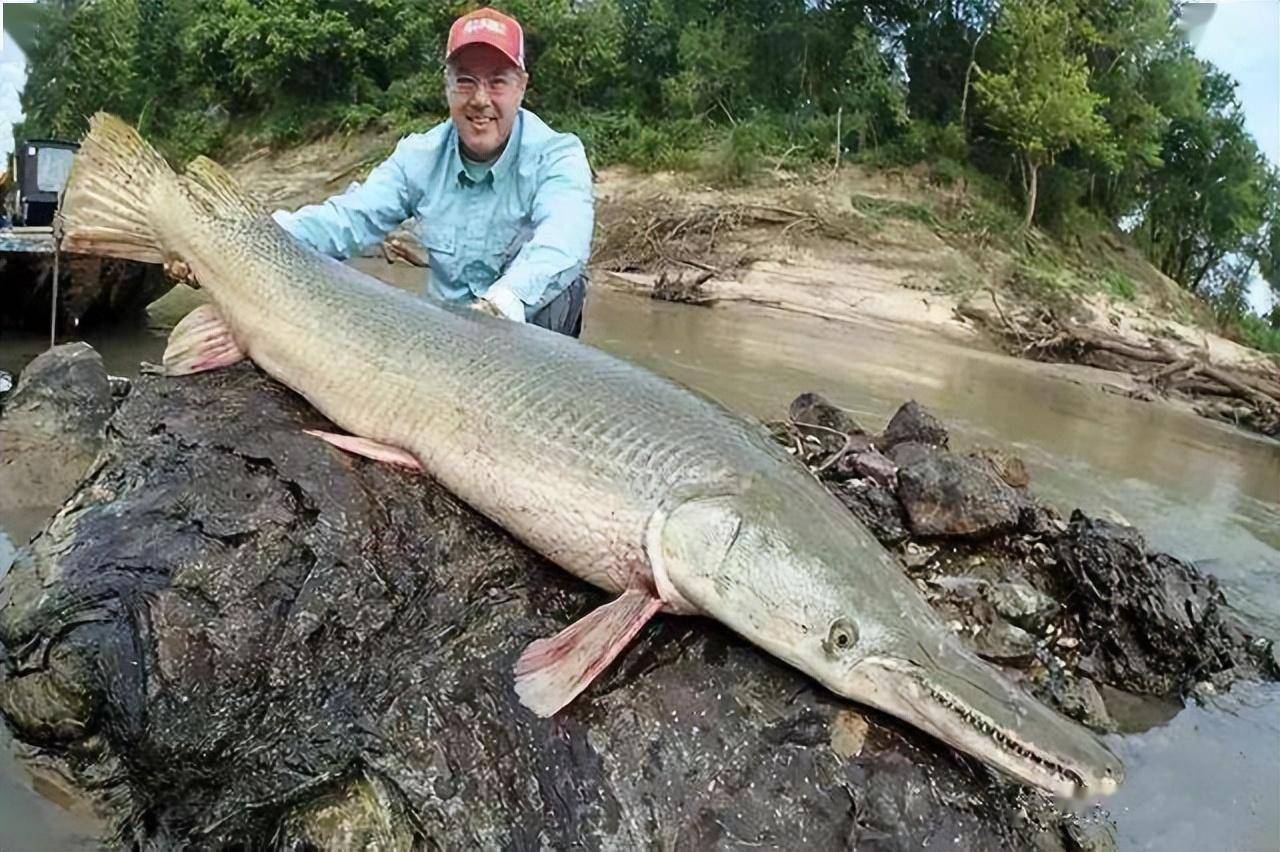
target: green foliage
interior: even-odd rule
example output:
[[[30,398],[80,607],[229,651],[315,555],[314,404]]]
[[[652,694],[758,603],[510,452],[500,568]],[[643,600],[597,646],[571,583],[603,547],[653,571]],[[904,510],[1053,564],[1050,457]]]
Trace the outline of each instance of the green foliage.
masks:
[[[855,194],[851,200],[853,208],[874,221],[880,219],[894,219],[914,221],[933,227],[939,226],[939,221],[931,209],[926,205],[893,198],[884,198],[863,194]]]
[[[1280,327],[1276,327],[1267,320],[1256,316],[1250,313],[1243,312],[1234,317],[1236,337],[1243,344],[1268,353],[1280,355]]]
[[[31,70],[22,100],[26,119],[14,131],[22,136],[49,135],[76,138],[86,129],[88,114],[102,108],[136,115],[136,75],[133,61],[137,28],[137,4],[131,0],[98,0],[66,7],[52,5],[43,7],[37,26],[37,42],[28,59]]]
[[[1103,281],[1104,289],[1114,297],[1130,302],[1136,298],[1136,288],[1131,278],[1119,271],[1112,271]]]
[[[1240,254],[1268,263],[1270,239],[1264,239],[1269,217],[1273,216],[1280,184],[1244,127],[1243,118],[1234,95],[1234,82],[1213,71],[1202,78],[1202,107],[1193,114],[1173,119],[1165,135],[1161,155],[1162,165],[1148,177],[1143,223],[1137,234],[1155,263],[1170,276],[1197,292],[1210,275],[1232,255]]]
[[[763,163],[763,155],[769,139],[769,129],[762,123],[744,122],[732,126],[719,143],[707,155],[706,171],[711,180],[717,184],[729,186],[747,184],[759,171]]]
[[[980,73],[974,85],[991,126],[1000,131],[1021,158],[1028,187],[1026,222],[1031,223],[1035,210],[1038,170],[1071,145],[1098,146],[1106,136],[1106,125],[1096,110],[1106,100],[1090,89],[1088,63],[1075,45],[1075,3],[1050,0],[1011,0],[1004,5],[995,34],[1001,49],[999,64]]]
[[[1015,198],[1023,198],[1024,219],[1062,233],[1125,224],[1161,269],[1232,316],[1244,310],[1242,299],[1225,296],[1259,273],[1280,295],[1280,184],[1248,137],[1228,80],[1196,59],[1173,26],[1168,0],[922,0],[887,3],[799,0],[508,0],[500,5],[525,25],[532,83],[525,104],[583,139],[595,167],[624,162],[645,170],[704,168],[708,179],[729,185],[750,181],[768,166],[828,168],[835,158],[892,166],[925,163],[934,182],[957,189],[955,209],[871,211],[877,217],[937,218],[931,226],[958,239],[1015,241]],[[178,162],[245,136],[266,144],[290,144],[330,130],[354,131],[372,125],[406,132],[425,129],[448,113],[441,79],[443,42],[454,17],[478,4],[473,0],[44,0],[17,135],[77,137],[94,111],[109,109],[135,122]],[[1018,274],[1025,286],[1061,293],[1063,276],[1033,263]]]
[[[1052,253],[1025,253],[1015,266],[1008,284],[1014,292],[1036,302],[1053,306],[1069,306],[1077,294],[1087,291],[1087,287],[1077,274]]]

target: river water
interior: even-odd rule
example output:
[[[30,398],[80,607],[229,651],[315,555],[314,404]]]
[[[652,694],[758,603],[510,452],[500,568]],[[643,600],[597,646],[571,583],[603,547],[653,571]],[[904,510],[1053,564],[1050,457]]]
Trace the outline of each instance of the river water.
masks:
[[[1233,605],[1266,635],[1280,638],[1280,445],[1192,415],[1102,392],[1088,382],[1088,370],[1035,364],[962,347],[922,333],[837,323],[750,307],[697,308],[647,300],[595,288],[588,306],[585,340],[676,379],[737,410],[765,419],[779,417],[793,396],[813,389],[848,409],[869,429],[879,429],[900,403],[912,397],[931,409],[952,429],[954,447],[992,446],[1012,450],[1026,462],[1036,494],[1061,508],[1120,517],[1144,531],[1151,546],[1192,561],[1221,580]],[[1131,731],[1108,740],[1126,764],[1128,781],[1106,804],[1119,825],[1121,848],[1137,850],[1280,850],[1280,687],[1243,685],[1201,707],[1113,709]],[[0,849],[59,849],[85,842],[84,821],[18,768],[0,740]],[[163,337],[136,329],[91,339],[115,374],[135,375],[139,360],[159,360]],[[40,512],[0,518],[0,574],[11,559],[13,544],[25,541],[44,519]],[[0,341],[0,369],[15,372],[47,344],[38,338],[8,336]],[[6,827],[20,824],[24,833],[13,836]]]

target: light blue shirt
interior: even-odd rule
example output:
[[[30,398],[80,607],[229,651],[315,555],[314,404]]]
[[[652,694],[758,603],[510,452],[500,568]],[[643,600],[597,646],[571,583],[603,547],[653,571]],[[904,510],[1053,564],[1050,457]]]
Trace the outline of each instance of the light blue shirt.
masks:
[[[442,300],[471,301],[500,281],[526,305],[526,314],[557,296],[582,273],[588,260],[594,217],[591,175],[583,146],[575,135],[554,131],[533,113],[520,109],[509,142],[482,180],[473,182],[464,167],[453,122],[449,120],[422,134],[411,134],[400,141],[392,155],[373,170],[365,181],[340,195],[293,212],[279,211],[272,215],[286,231],[319,252],[343,260],[375,245],[405,220],[413,217],[412,229],[428,251],[430,273],[426,292]]]

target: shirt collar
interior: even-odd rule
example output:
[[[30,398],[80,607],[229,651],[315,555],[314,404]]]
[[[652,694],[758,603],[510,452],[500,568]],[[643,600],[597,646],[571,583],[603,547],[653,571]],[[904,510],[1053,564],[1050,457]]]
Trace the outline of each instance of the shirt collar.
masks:
[[[483,181],[492,183],[503,180],[513,167],[518,158],[525,109],[519,108],[508,143],[498,158],[492,165],[489,173]],[[451,169],[462,186],[469,186],[474,183],[463,166],[460,150],[460,140],[454,127],[455,137],[451,152]]]

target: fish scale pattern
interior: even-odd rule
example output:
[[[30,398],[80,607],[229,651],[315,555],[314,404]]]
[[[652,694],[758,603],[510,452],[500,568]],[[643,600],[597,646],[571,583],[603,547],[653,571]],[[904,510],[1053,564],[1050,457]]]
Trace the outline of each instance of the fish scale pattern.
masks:
[[[263,215],[246,215],[242,221],[197,222],[183,228],[183,252],[253,360],[302,395],[344,430],[411,450],[436,479],[539,551],[587,580],[615,592],[650,570],[642,549],[646,524],[668,494],[722,488],[744,473],[792,481],[809,475],[767,439],[760,427],[728,413],[716,403],[648,371],[567,337],[419,298],[304,248]]]

